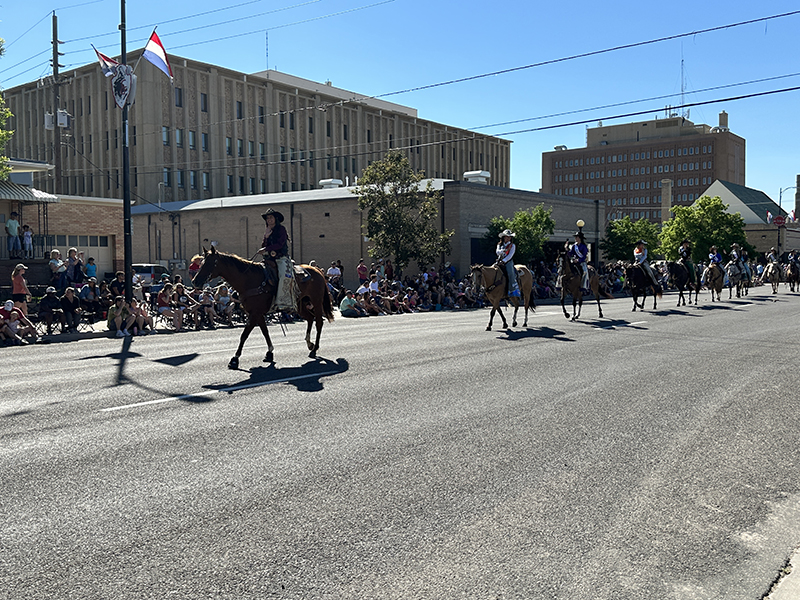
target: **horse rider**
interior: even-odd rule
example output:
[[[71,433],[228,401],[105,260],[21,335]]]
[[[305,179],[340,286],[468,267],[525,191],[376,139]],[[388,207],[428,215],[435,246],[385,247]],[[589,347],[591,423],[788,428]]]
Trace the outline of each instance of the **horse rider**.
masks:
[[[742,262],[741,255],[741,251],[740,247],[738,243],[733,243],[730,254],[730,260],[739,270],[741,274],[745,272],[744,266]]]
[[[278,277],[277,290],[274,303],[277,309],[295,309],[292,286],[294,282],[293,269],[288,253],[288,233],[282,224],[284,217],[280,212],[270,208],[261,215],[265,222],[266,228],[261,247],[256,254],[263,254],[265,266],[272,264],[276,269]]]
[[[789,252],[789,254],[787,258],[789,265],[793,265],[796,270],[800,265],[798,265],[798,261],[800,261],[800,257],[798,257],[798,252],[795,248]]]
[[[636,242],[636,245],[634,251],[634,261],[648,276],[651,280],[654,286],[658,289],[660,286],[647,260],[647,242],[641,239]]]
[[[499,265],[505,269],[509,280],[509,297],[520,297],[519,284],[518,286],[513,260],[516,247],[513,241],[515,234],[508,229],[506,229],[499,234],[500,240],[496,249],[497,261]]]
[[[722,256],[718,251],[716,246],[713,244],[709,250],[709,265],[703,275],[701,283],[704,284],[706,283],[706,275],[711,268],[715,265],[718,267],[724,278],[724,270],[722,266]]]
[[[689,239],[684,239],[679,247],[678,252],[680,257],[679,260],[686,268],[688,272],[690,282],[694,285],[696,285],[696,276],[694,264],[691,259],[692,255],[691,245]]]
[[[766,256],[766,260],[768,264],[773,263],[779,266],[780,262],[779,257],[774,247],[771,247],[769,252]]]
[[[749,256],[745,248],[740,249],[740,257],[741,261],[747,281],[752,281],[752,274],[749,262]]]
[[[575,243],[569,246],[568,254],[578,266],[579,270],[582,275],[581,284],[582,291],[587,291],[589,288],[589,280],[587,259],[588,255],[588,248],[585,243],[585,237],[581,230],[574,233]]]

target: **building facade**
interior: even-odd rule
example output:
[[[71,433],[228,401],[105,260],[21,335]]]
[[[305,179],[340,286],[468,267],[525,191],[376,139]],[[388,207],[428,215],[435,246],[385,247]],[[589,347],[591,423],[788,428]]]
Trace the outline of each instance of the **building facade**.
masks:
[[[136,99],[128,114],[132,202],[167,202],[316,189],[320,180],[334,178],[353,183],[365,167],[393,148],[406,152],[414,169],[423,170],[429,177],[457,178],[466,171],[491,170],[493,186],[510,186],[510,141],[420,119],[415,109],[358,94],[274,71],[247,74],[183,58],[171,56],[174,84],[147,61],[138,62]],[[55,163],[54,148],[61,147],[60,173],[35,176],[33,185],[51,193],[122,198],[122,146],[121,111],[116,108],[108,81],[95,63],[64,73],[59,88],[59,109],[69,113],[69,129],[47,129],[45,114],[54,114],[52,85],[34,81],[5,91],[5,99],[14,116],[7,125],[16,131],[7,148],[11,156]],[[128,64],[137,64],[140,52],[128,54]]]
[[[704,192],[713,181],[722,180],[741,185],[745,184],[745,140],[729,131],[727,113],[721,112],[718,126],[697,125],[682,117],[676,117],[587,129],[586,148],[571,149],[561,146],[542,155],[542,192],[558,195],[576,196],[601,201],[606,222],[628,216],[635,220],[645,218],[657,223],[662,220],[662,180],[672,180],[671,205],[689,205]]]

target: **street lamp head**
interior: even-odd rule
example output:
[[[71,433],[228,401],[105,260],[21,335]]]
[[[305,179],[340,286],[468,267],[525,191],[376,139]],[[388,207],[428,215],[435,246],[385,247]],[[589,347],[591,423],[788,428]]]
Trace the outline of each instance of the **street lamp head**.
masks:
[[[579,219],[576,223],[577,227],[580,229],[585,226],[585,222],[581,219]]]

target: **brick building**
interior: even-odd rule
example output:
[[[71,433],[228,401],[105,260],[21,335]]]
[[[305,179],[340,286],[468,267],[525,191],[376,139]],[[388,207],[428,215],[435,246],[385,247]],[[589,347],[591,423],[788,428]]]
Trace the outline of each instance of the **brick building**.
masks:
[[[567,149],[564,145],[542,155],[542,192],[558,195],[578,196],[600,201],[604,208],[604,221],[608,221],[628,216],[636,220],[643,218],[656,222],[662,221],[661,198],[662,180],[672,180],[671,205],[690,205],[714,181],[721,180],[740,185],[745,184],[745,140],[729,131],[728,116],[723,110],[719,117],[719,125],[715,127],[703,124],[697,125],[680,116],[633,123],[591,128],[587,129],[587,144],[585,148]]]
[[[415,109],[319,83],[271,70],[248,74],[171,55],[174,85],[147,61],[138,62],[136,99],[128,114],[132,201],[170,202],[315,189],[319,180],[334,178],[353,181],[371,161],[381,159],[391,147],[405,150],[413,168],[436,178],[457,178],[465,171],[490,170],[493,186],[510,186],[510,141],[421,119]],[[7,125],[16,132],[6,148],[11,155],[53,163],[53,149],[60,141],[62,169],[51,177],[35,175],[33,184],[44,191],[85,196],[121,198],[122,150],[121,111],[115,107],[109,84],[96,62],[64,73],[59,108],[69,114],[69,129],[47,130],[45,115],[54,113],[52,86],[31,82],[4,91],[6,102],[14,115]],[[140,51],[128,54],[128,64],[137,64]]]
[[[133,206],[133,262],[159,262],[185,268],[192,256],[215,241],[219,249],[251,259],[260,246],[264,231],[264,222],[260,215],[269,207],[279,210],[286,218],[284,224],[291,238],[290,254],[297,263],[313,261],[324,268],[333,260],[341,260],[345,268],[345,283],[350,286],[356,285],[355,267],[361,257],[369,261],[369,243],[363,234],[364,217],[350,186],[333,188],[163,204],[160,208],[152,204]],[[452,181],[435,179],[434,187],[443,191],[444,228],[456,231],[451,241],[452,252],[445,259],[455,264],[459,277],[467,273],[472,263],[493,261],[482,252],[479,241],[484,235],[491,219],[498,216],[511,217],[518,211],[532,208],[542,204],[553,209],[552,216],[557,225],[551,242],[558,247],[575,232],[577,220],[582,219],[588,244],[594,247],[598,235],[596,215],[600,210],[599,203],[590,200],[550,195],[495,186],[473,181]],[[416,265],[409,265],[409,272],[416,272]]]

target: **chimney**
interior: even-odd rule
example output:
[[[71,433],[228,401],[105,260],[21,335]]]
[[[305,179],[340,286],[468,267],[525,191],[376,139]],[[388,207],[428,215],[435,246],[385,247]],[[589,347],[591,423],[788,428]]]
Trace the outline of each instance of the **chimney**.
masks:
[[[319,181],[319,185],[324,189],[335,189],[341,187],[343,183],[341,179],[324,179]]]
[[[490,177],[490,172],[486,171],[471,171],[469,172],[465,172],[463,176],[469,182],[473,183],[488,184]]]
[[[719,115],[719,129],[722,131],[729,131],[728,118],[728,114],[723,110]]]
[[[662,223],[665,223],[671,219],[672,192],[673,180],[669,179],[662,179],[661,182],[662,187],[661,198]]]

